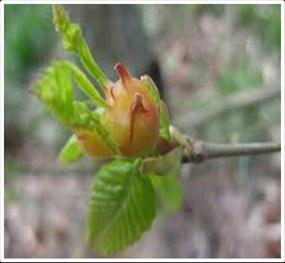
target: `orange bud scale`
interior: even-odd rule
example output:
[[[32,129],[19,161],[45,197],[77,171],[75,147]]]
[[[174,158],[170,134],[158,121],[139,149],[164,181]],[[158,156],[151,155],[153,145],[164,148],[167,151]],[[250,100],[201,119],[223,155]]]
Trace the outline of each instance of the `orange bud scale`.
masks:
[[[151,151],[155,146],[159,137],[159,106],[155,104],[155,99],[151,97],[148,88],[145,83],[138,79],[133,78],[125,66],[121,64],[116,64],[115,69],[119,76],[119,80],[114,83],[109,81],[108,86],[105,94],[107,103],[110,107],[106,109],[106,111],[102,117],[102,123],[107,129],[117,143],[120,151],[122,155],[130,157],[137,157],[145,155]],[[94,158],[104,158],[113,156],[115,154],[100,135],[96,131],[82,128],[74,127],[74,132],[83,150],[90,156]]]

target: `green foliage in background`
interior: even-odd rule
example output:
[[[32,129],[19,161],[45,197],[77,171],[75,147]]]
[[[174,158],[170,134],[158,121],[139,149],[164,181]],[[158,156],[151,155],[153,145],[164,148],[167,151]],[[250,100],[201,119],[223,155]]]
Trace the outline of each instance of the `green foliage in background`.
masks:
[[[236,14],[237,18],[237,25],[248,29],[253,29],[261,39],[261,42],[266,45],[267,48],[271,48],[279,50],[281,46],[281,5],[237,5],[237,10]]]
[[[260,88],[262,81],[262,74],[260,69],[254,65],[250,64],[249,60],[245,60],[232,67],[234,68],[228,67],[230,68],[224,68],[220,73],[217,80],[217,87],[220,94],[225,96],[245,90],[255,88]]]
[[[45,61],[55,42],[55,35],[51,22],[50,9],[48,5],[5,5],[4,10],[5,19],[4,28],[4,32],[5,48],[4,53],[5,95],[5,113],[10,117],[5,119],[5,124],[16,126],[20,124],[20,116],[21,110],[25,107],[23,97],[27,91],[26,87],[30,77],[31,72],[35,67],[39,66]]]

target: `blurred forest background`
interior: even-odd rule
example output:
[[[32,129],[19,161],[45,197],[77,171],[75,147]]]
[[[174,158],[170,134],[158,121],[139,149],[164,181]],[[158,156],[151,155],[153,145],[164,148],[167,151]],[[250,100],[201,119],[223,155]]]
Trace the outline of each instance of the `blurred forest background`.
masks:
[[[65,9],[69,11],[71,20],[79,23],[99,65],[115,80],[113,66],[120,61],[127,65],[135,76],[139,76],[146,72],[153,76],[170,108],[172,122],[184,132],[203,140],[226,143],[264,141],[280,141],[280,44],[281,40],[280,5],[65,5]],[[86,158],[75,165],[63,167],[57,163],[57,155],[70,132],[52,118],[38,100],[28,92],[29,85],[38,75],[40,70],[55,58],[72,57],[63,50],[61,41],[52,24],[51,6],[46,5],[5,5],[5,257],[97,257],[94,253],[84,247],[84,219],[90,185],[97,164]],[[117,256],[122,257],[280,257],[280,153],[267,155],[213,160],[198,165],[188,164],[184,165],[180,176],[184,191],[182,208],[173,212],[161,210],[150,231],[146,233],[140,241]]]

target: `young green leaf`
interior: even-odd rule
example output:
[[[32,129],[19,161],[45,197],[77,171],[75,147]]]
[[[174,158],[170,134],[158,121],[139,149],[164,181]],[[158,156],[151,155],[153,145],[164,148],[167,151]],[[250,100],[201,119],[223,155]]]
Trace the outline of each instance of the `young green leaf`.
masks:
[[[52,114],[65,124],[70,125],[74,119],[73,91],[72,80],[75,80],[81,90],[88,96],[89,96],[96,105],[106,108],[108,106],[104,99],[100,95],[93,85],[78,67],[67,61],[61,60],[57,60],[52,62],[50,66],[44,71],[39,79],[33,84],[32,88],[32,92],[36,93],[39,98],[48,108]]]
[[[60,61],[54,61],[42,74],[38,80],[34,82],[30,90],[35,93],[38,97],[47,107],[52,114],[62,122],[65,124],[69,124],[73,119],[73,93],[72,84],[70,80],[70,70],[65,66],[64,62]]]
[[[65,144],[61,151],[59,155],[59,161],[63,164],[69,164],[75,162],[79,160],[83,157],[83,153],[79,145],[75,136],[76,135],[72,135]]]
[[[104,108],[108,107],[108,105],[104,99],[101,96],[97,90],[85,75],[79,68],[70,62],[66,61],[64,61],[65,66],[70,70],[71,74],[71,76],[75,81],[79,87],[96,105]]]
[[[64,46],[67,51],[74,52],[79,58],[81,62],[86,69],[95,79],[103,90],[106,90],[109,80],[99,67],[95,61],[90,50],[86,41],[82,35],[79,25],[70,22],[68,16],[64,12],[62,8],[58,5],[53,5],[53,21],[57,31],[59,31],[62,37]]]
[[[109,255],[118,252],[130,245],[139,239],[144,231],[149,228],[155,216],[155,195],[154,190],[149,178],[143,177],[139,172],[139,161],[121,160],[115,160],[103,166],[102,166],[95,176],[89,201],[87,216],[87,238],[89,245],[102,255]]]
[[[150,178],[157,193],[159,197],[162,207],[163,210],[169,213],[173,213],[178,211],[180,209],[183,202],[183,193],[182,184],[180,180],[178,179],[177,174],[173,173],[174,174],[168,174],[167,176],[163,176],[151,175]],[[179,171],[176,172],[179,173]]]
[[[178,178],[180,172],[181,166],[181,160],[183,153],[182,147],[177,147],[168,153],[164,155],[156,157],[152,157],[144,159],[141,163],[140,169],[142,173],[145,177],[150,177],[154,187],[155,188],[163,207],[165,211],[171,213],[176,211],[180,208],[182,204],[183,194],[181,181]]]

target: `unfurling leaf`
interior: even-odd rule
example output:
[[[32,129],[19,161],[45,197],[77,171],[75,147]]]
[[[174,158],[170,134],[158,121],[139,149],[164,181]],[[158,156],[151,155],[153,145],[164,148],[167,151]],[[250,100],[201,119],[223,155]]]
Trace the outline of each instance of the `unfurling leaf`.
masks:
[[[75,162],[79,160],[83,157],[83,153],[81,149],[75,136],[76,135],[74,135],[70,137],[62,149],[59,155],[59,161],[63,164],[69,164]]]
[[[64,61],[57,60],[52,63],[41,75],[39,79],[32,84],[31,91],[35,93],[40,100],[44,103],[52,114],[60,121],[65,124],[70,124],[73,119],[73,91],[72,84],[70,78],[70,69],[66,67]]]
[[[70,124],[74,118],[73,97],[73,85],[72,81],[74,80],[82,91],[88,96],[95,105],[106,108],[108,106],[104,99],[100,95],[96,89],[87,78],[84,74],[78,67],[67,61],[61,60],[56,60],[42,73],[38,80],[33,83],[32,90],[39,98],[57,118],[61,121],[66,124]]]
[[[65,66],[69,68],[70,70],[72,79],[74,79],[78,86],[91,100],[96,105],[104,108],[108,107],[108,105],[104,99],[101,96],[97,90],[89,80],[86,76],[78,67],[71,63],[67,61],[65,61]]]
[[[182,183],[179,179],[177,175],[178,174],[167,174],[169,175],[163,177],[161,176],[151,175],[150,177],[154,187],[159,197],[161,205],[163,210],[169,213],[177,212],[180,209],[183,202],[183,192]]]
[[[79,58],[83,65],[86,69],[95,79],[103,90],[106,90],[109,81],[108,79],[99,67],[95,61],[90,50],[86,41],[82,35],[79,25],[70,22],[68,16],[64,12],[62,8],[58,5],[53,5],[53,20],[56,28],[60,33],[63,39],[63,44],[66,50],[75,53]]]
[[[139,172],[140,160],[133,161],[125,160],[115,160],[101,167],[94,178],[94,180],[88,206],[87,221],[87,240],[91,247],[100,254],[107,255],[113,254],[123,249],[138,240],[144,232],[150,227],[155,215],[155,195],[154,190],[149,178],[143,177]]]
[[[182,184],[178,177],[180,173],[181,165],[181,159],[183,154],[183,150],[181,147],[177,147],[168,153],[164,155],[156,157],[152,157],[144,159],[141,163],[140,169],[142,173],[145,177],[150,177],[154,187],[155,188],[163,207],[165,211],[170,212],[175,212],[181,207],[183,196]]]

